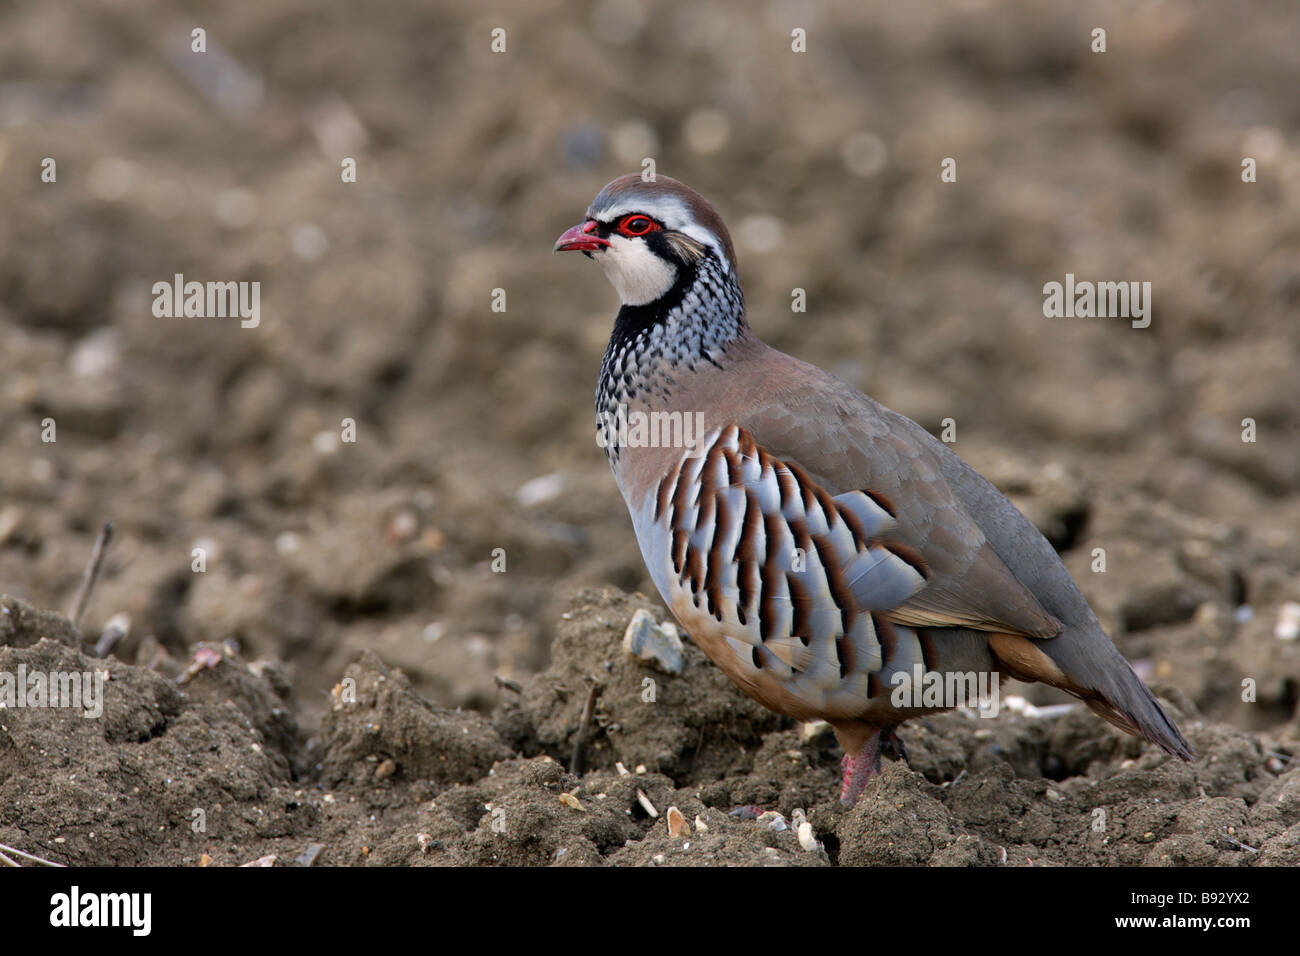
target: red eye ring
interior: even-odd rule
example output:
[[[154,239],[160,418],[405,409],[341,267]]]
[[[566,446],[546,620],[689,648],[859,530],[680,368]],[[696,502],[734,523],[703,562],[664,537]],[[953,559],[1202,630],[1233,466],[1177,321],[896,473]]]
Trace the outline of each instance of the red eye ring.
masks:
[[[619,223],[617,229],[620,234],[631,237],[637,237],[646,235],[661,228],[658,224],[648,217],[640,214],[632,214],[623,218]]]

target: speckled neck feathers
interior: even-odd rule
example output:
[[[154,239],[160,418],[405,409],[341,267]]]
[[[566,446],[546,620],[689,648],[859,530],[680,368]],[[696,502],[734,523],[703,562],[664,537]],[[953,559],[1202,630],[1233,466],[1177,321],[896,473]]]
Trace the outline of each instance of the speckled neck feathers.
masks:
[[[636,306],[624,305],[619,311],[602,364],[595,400],[598,432],[606,428],[620,407],[635,404],[652,407],[667,401],[677,384],[676,373],[680,370],[695,371],[701,363],[722,367],[729,345],[748,334],[742,293],[734,271],[726,270],[712,257],[707,257],[693,270],[682,270],[681,276],[670,290],[654,302]],[[603,444],[612,465],[621,457],[618,443],[608,433]]]

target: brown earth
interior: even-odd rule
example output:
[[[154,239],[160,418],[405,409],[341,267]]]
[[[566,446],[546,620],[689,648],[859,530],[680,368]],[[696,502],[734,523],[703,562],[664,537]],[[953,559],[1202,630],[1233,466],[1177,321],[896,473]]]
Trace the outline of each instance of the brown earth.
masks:
[[[1016,4],[672,4],[527,2],[488,16],[471,5],[395,1],[364,12],[292,0],[210,6],[130,0],[100,9],[26,3],[0,16],[0,593],[0,671],[109,669],[103,719],[53,709],[0,712],[0,844],[75,863],[239,863],[265,856],[322,863],[1001,863],[1294,865],[1300,852],[1300,642],[1275,636],[1300,591],[1300,230],[1300,121],[1293,3],[1263,0],[1245,17],[1213,3]],[[620,499],[592,437],[591,393],[615,301],[596,267],[548,254],[600,186],[646,157],[714,199],[736,236],[752,324],[767,341],[825,367],[934,430],[955,419],[955,450],[1003,488],[1053,541],[1120,648],[1177,711],[1200,759],[1183,767],[1077,710],[1058,717],[945,715],[904,727],[911,768],[892,762],[852,813],[835,804],[835,743],[754,707],[691,647],[682,678],[646,671],[619,648],[632,608],[663,606],[596,586],[651,591]],[[1065,277],[1152,281],[1153,324],[1043,318],[1041,287]],[[173,277],[262,282],[261,321],[155,318],[151,286]],[[31,608],[67,608],[102,520],[118,533],[79,630]],[[729,811],[743,805],[807,816],[822,850]],[[118,613],[131,631],[103,663],[64,642],[93,641]],[[581,776],[565,773],[590,683],[599,688]],[[708,826],[670,838],[664,816],[671,805]],[[187,52],[194,24],[209,31],[207,60]],[[221,662],[177,682],[200,648]],[[357,183],[340,183],[341,157],[357,158]],[[508,52],[489,53],[494,26],[507,28]],[[795,26],[808,30],[808,53],[789,52]],[[1096,25],[1108,29],[1108,52],[1088,50]],[[1244,156],[1257,159],[1258,183],[1240,181]],[[939,182],[944,157],[957,159],[957,183]],[[808,312],[790,312],[792,289],[806,290]],[[57,183],[40,181],[43,158],[57,160]],[[641,701],[644,677],[658,681],[655,704]]]
[[[620,639],[634,609],[655,605],[609,588],[579,593],[554,642],[554,662],[517,692],[507,689],[491,720],[473,711],[435,707],[415,691],[407,677],[367,651],[343,673],[318,734],[308,738],[297,723],[294,691],[276,666],[245,661],[229,649],[179,687],[173,675],[112,660],[97,662],[61,642],[67,623],[6,598],[0,671],[108,670],[103,719],[91,720],[70,709],[12,710],[0,722],[0,842],[76,864],[237,864],[273,856],[280,862],[329,864],[1026,865],[1300,865],[1300,773],[1288,755],[1296,745],[1202,720],[1188,701],[1173,707],[1201,758],[1192,766],[1170,760],[1079,710],[1049,720],[1004,712],[993,720],[954,713],[905,726],[910,765],[889,761],[852,812],[837,804],[835,744],[829,733],[794,729],[739,695],[692,645],[681,677],[670,677],[624,654]],[[599,702],[584,738],[582,774],[565,771],[591,685]],[[737,817],[737,806],[776,811],[780,818]],[[803,844],[791,824],[802,811],[812,827]],[[669,834],[670,806],[682,813],[687,830]],[[643,694],[646,679],[656,682],[652,702]]]

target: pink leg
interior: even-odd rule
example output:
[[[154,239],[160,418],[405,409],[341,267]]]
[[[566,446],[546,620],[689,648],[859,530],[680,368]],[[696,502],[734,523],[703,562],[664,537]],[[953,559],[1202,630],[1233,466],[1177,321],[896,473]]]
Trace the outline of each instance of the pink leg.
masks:
[[[842,777],[841,802],[846,807],[854,807],[870,778],[879,772],[881,764],[880,748],[881,744],[881,735],[872,733],[868,738],[865,744],[857,754],[846,753],[842,759]]]

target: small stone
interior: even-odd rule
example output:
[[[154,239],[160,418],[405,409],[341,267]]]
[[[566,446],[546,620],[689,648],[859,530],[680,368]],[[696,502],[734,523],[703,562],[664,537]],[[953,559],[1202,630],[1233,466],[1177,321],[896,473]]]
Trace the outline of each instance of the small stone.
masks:
[[[565,476],[561,473],[557,472],[532,479],[527,482],[516,491],[516,501],[522,508],[530,508],[549,501],[557,497],[563,492],[565,485]]]
[[[777,811],[767,811],[759,816],[757,822],[767,826],[777,832],[781,832],[789,828],[785,817]]]
[[[308,844],[295,862],[299,865],[305,867],[311,867],[324,848],[324,844],[315,842]]]
[[[23,515],[17,506],[10,505],[0,510],[0,546],[7,543],[19,526]]]
[[[798,839],[801,846],[806,852],[815,852],[822,849],[821,844],[816,840],[811,823],[805,820],[798,825],[797,832]]]
[[[585,811],[585,807],[581,803],[576,796],[576,791],[568,793],[562,793],[559,799],[562,804],[571,808],[581,811]]]
[[[420,531],[420,518],[411,508],[402,508],[389,517],[385,531],[387,542],[391,545],[396,545],[412,540]]]
[[[638,609],[624,633],[623,648],[629,655],[667,674],[680,675],[684,668],[684,656],[683,645],[675,627],[672,623],[658,624],[646,609]]]
[[[685,835],[689,835],[690,830],[684,816],[676,806],[670,806],[666,813],[667,824],[670,837],[676,838]]]
[[[335,453],[339,450],[340,444],[338,436],[332,431],[326,430],[322,430],[313,437],[312,444],[313,449],[319,454],[326,455]]]
[[[1278,618],[1274,631],[1275,637],[1280,640],[1293,641],[1300,637],[1300,603],[1292,602],[1287,602],[1279,609]]]
[[[397,769],[397,764],[392,758],[385,758],[376,768],[374,777],[378,780],[384,780],[393,776]]]

